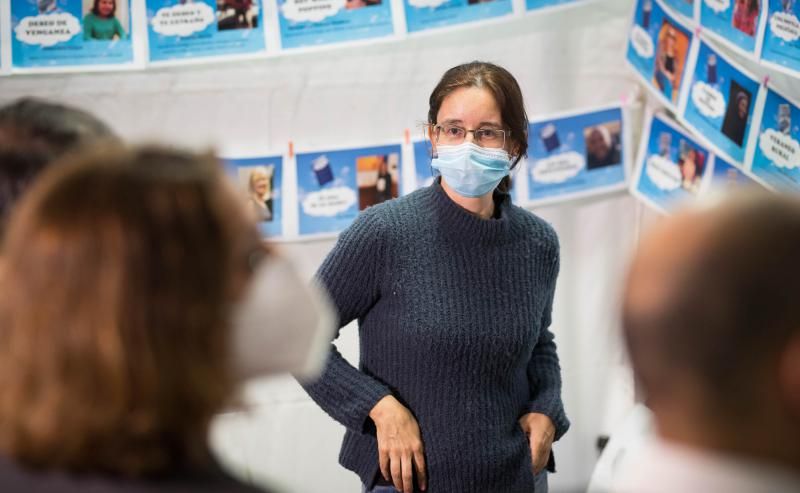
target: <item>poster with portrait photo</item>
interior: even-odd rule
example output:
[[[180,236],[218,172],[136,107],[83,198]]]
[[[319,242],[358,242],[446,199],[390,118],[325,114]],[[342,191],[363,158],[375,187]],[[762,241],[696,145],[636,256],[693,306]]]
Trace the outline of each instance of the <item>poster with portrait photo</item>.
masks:
[[[770,187],[781,191],[800,192],[800,108],[797,103],[788,99],[775,90],[771,88],[767,91],[764,107],[758,127],[758,135],[750,168],[750,172],[761,181]]]
[[[282,49],[291,49],[318,46],[350,41],[369,39],[393,35],[394,31],[390,0],[277,0],[281,45]]]
[[[701,144],[675,122],[660,114],[648,114],[645,119],[644,128],[637,158],[636,170],[631,185],[631,192],[646,204],[663,213],[667,213],[687,201],[695,198],[700,194],[703,183],[703,178],[706,174],[713,156],[706,147]]]
[[[790,72],[796,76],[800,71],[800,0],[769,0],[768,7],[768,18],[765,29],[761,58],[763,62],[780,70]]]
[[[151,63],[159,63],[182,62],[207,58],[252,55],[265,52],[266,48],[263,21],[263,0],[146,0],[149,48],[149,59]]]
[[[699,15],[699,24],[713,36],[737,50],[749,55],[758,55],[761,47],[761,35],[763,27],[762,18],[764,0],[699,0],[700,4]]]
[[[688,19],[694,19],[695,1],[703,1],[701,0],[663,0],[666,7]]]
[[[72,67],[105,69],[120,68],[133,65],[134,57],[131,36],[131,15],[130,0],[11,0],[11,20],[12,68],[16,71],[35,71],[62,70]]]
[[[426,139],[413,142],[413,149],[415,176],[414,183],[415,189],[423,188],[429,186],[433,183],[436,174],[431,166],[432,154],[431,144],[429,140]]]
[[[683,107],[680,111],[682,121],[692,128],[720,154],[739,164],[743,164],[753,116],[760,88],[760,84],[754,77],[738,67],[704,41],[700,40],[695,59],[694,70],[689,81],[688,94],[682,103]]]
[[[587,0],[526,0],[526,10],[530,11],[542,9],[548,7],[560,6],[570,4],[576,4],[581,3]]]
[[[229,173],[233,179],[252,218],[258,222],[258,226],[263,236],[267,239],[278,239],[283,237],[283,156],[267,156],[265,157],[231,158],[223,160]]]
[[[399,185],[401,146],[397,144],[384,146],[316,152],[298,153],[296,157],[297,181],[297,199],[299,230],[300,236],[315,235],[331,235],[341,231],[351,224],[360,210],[379,202],[381,198],[388,198],[387,190],[396,198]],[[390,184],[384,175],[381,181],[381,163],[385,160],[387,167],[394,165],[394,174],[389,170]],[[381,182],[385,185],[379,190]]]
[[[527,173],[528,181],[528,203],[540,203],[592,195],[624,189],[626,185],[627,136],[624,121],[624,109],[618,106],[604,109],[577,112],[551,117],[533,122],[529,125]]]
[[[715,155],[713,159],[713,171],[711,178],[710,191],[714,191],[717,193],[728,193],[743,189],[747,189],[755,187],[762,188],[759,183],[750,176],[740,167],[729,162],[723,158]]]
[[[438,28],[457,25],[511,15],[513,10],[511,0],[403,0],[406,20],[407,33],[413,33]]]
[[[691,32],[682,26],[679,22],[663,9],[657,0],[638,0],[635,10],[633,23],[630,30],[626,59],[648,88],[665,104],[672,109],[676,108],[686,76],[688,54],[693,36]]]

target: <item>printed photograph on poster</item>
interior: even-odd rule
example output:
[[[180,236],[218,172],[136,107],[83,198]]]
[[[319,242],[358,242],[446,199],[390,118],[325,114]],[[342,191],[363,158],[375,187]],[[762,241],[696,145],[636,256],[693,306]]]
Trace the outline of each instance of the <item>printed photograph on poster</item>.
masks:
[[[660,4],[654,0],[638,0],[635,12],[635,17],[630,33],[626,58],[646,84],[656,92],[661,100],[672,108],[676,107],[686,74],[687,60],[692,34],[661,8]]]
[[[283,188],[283,156],[264,157],[233,159],[224,159],[225,164],[237,187],[247,208],[258,223],[262,235],[267,238],[280,238],[283,234],[282,192]]]
[[[434,180],[434,171],[431,166],[431,145],[429,140],[422,140],[413,142],[413,151],[415,166],[415,189],[423,188],[431,185]]]
[[[586,0],[526,0],[526,10],[530,11],[540,9],[547,7],[558,6],[562,5],[579,3]]]
[[[297,190],[299,229],[299,235],[309,235],[325,233],[337,233],[348,227],[360,210],[397,196],[399,186],[401,146],[397,145],[297,154]]]
[[[528,202],[534,202],[557,198],[584,196],[625,187],[625,161],[622,108],[613,108],[540,121],[529,125],[528,158]]]
[[[281,47],[285,49],[323,45],[392,35],[394,33],[390,0],[277,0],[280,31]]]
[[[705,42],[700,42],[694,73],[690,80],[689,94],[682,112],[683,119],[709,142],[722,154],[727,156],[735,162],[743,164],[756,100],[760,85],[754,78],[740,70]]]
[[[430,29],[438,28],[504,16],[512,13],[512,0],[403,0],[405,12],[407,31],[412,33]]]
[[[768,89],[750,171],[754,175],[768,185],[778,190],[796,192],[800,191],[800,109],[797,104],[785,98],[774,90]]]
[[[700,14],[699,21],[701,26],[736,47],[750,54],[756,54],[757,50],[759,29],[761,14],[761,3],[765,0],[700,0]]]
[[[769,0],[769,12],[765,30],[761,59],[772,64],[794,71],[800,72],[800,1],[794,0]]]
[[[663,0],[664,4],[675,12],[689,19],[694,19],[695,0]]]
[[[710,152],[691,137],[675,123],[660,115],[655,115],[650,120],[645,122],[645,131],[642,136],[636,171],[632,187],[633,193],[650,205],[663,212],[670,211],[680,204],[697,196],[700,192],[703,181],[711,156]]]
[[[266,47],[265,43],[263,21],[263,0],[146,0],[148,26],[149,58],[150,62],[164,62],[223,56],[253,54],[265,51]]]
[[[12,65],[14,69],[28,69],[79,66],[118,66],[133,63],[133,47],[131,39],[131,18],[130,0],[11,0],[11,23]]]
[[[732,164],[720,156],[714,156],[713,163],[713,172],[711,178],[710,190],[720,193],[729,193],[743,188],[760,187],[758,183],[749,176],[740,168]]]

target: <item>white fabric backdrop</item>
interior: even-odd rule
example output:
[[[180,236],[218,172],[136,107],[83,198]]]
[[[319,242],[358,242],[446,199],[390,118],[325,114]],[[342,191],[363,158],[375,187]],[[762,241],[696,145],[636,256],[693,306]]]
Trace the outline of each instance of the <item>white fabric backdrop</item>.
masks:
[[[113,74],[32,76],[0,78],[0,105],[25,94],[47,97],[88,109],[109,122],[123,136],[134,141],[163,141],[200,148],[212,147],[236,155],[284,152],[290,139],[298,149],[333,147],[400,141],[405,128],[413,128],[426,117],[428,96],[441,74],[451,66],[477,58],[505,65],[521,82],[530,116],[619,101],[634,85],[622,61],[631,0],[604,0],[547,15],[432,34],[400,42],[378,43],[264,60]],[[617,294],[628,254],[634,246],[643,210],[626,193],[535,210],[554,225],[562,242],[562,270],[557,289],[553,326],[563,367],[565,403],[573,428],[556,446],[559,473],[551,477],[552,492],[584,490],[597,456],[594,442],[598,434],[608,430],[630,403],[631,391],[616,335]],[[254,382],[245,389],[250,411],[223,414],[213,428],[212,441],[222,459],[243,475],[259,479],[267,477],[295,492],[323,491],[330,492],[360,491],[357,477],[336,464],[343,429],[318,409],[292,380],[283,378]],[[311,276],[332,245],[332,240],[280,245],[284,252],[296,260],[306,275]],[[338,345],[353,362],[357,357],[356,329],[345,329]]]

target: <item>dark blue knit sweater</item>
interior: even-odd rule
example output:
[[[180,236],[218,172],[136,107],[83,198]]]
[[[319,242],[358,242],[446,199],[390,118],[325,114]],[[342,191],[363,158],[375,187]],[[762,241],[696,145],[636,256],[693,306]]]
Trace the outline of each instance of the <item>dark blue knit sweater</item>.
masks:
[[[356,370],[331,346],[331,356],[320,380],[304,388],[325,411],[347,428],[340,455],[341,465],[357,473],[364,484],[371,485],[379,468],[375,427],[368,414],[381,398],[391,393],[413,413],[420,426],[428,470],[430,493],[532,492],[534,483],[528,441],[517,421],[526,412],[540,412],[552,418],[558,440],[570,426],[562,405],[560,368],[552,333],[548,329],[559,262],[558,239],[552,228],[537,216],[511,204],[507,195],[495,195],[500,215],[484,221],[454,203],[437,182],[410,195],[366,209],[342,235],[317,274],[338,308],[340,327],[359,319],[360,363]]]

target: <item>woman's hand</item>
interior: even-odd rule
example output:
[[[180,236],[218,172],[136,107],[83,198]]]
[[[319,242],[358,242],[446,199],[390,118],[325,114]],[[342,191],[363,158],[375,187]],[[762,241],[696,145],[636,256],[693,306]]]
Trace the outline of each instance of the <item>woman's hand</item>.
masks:
[[[406,493],[412,493],[414,489],[412,472],[416,469],[420,490],[426,490],[426,470],[423,446],[419,426],[411,412],[392,396],[386,396],[379,401],[368,414],[376,425],[380,468],[383,478],[392,482],[397,490]]]
[[[546,466],[548,461],[555,432],[555,428],[550,418],[544,414],[536,413],[529,413],[522,416],[519,420],[519,424],[528,437],[532,460],[532,465],[534,474],[539,474]]]

